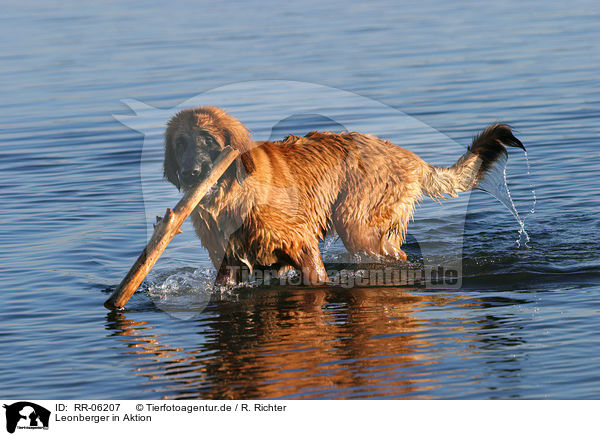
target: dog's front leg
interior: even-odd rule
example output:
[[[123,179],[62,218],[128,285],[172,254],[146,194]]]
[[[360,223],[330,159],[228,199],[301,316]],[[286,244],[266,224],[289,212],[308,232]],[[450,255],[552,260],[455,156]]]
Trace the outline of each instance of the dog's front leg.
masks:
[[[215,283],[218,285],[234,285],[242,282],[243,278],[242,269],[243,266],[240,263],[232,262],[225,256],[222,261],[221,265],[218,269],[217,275]]]
[[[298,259],[299,268],[302,274],[304,284],[311,285],[318,285],[328,283],[328,277],[317,245],[313,247],[306,246],[301,252]]]

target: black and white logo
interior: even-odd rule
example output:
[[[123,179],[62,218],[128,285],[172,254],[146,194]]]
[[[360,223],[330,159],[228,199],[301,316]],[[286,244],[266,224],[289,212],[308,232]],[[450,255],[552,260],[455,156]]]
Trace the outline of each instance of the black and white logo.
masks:
[[[22,401],[3,406],[6,410],[6,428],[9,433],[14,433],[16,429],[48,429],[49,421],[51,412],[45,408],[34,403]]]

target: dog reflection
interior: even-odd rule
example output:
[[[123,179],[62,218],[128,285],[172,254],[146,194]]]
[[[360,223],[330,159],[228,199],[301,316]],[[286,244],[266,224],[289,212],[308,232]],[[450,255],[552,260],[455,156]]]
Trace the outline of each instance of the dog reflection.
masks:
[[[398,290],[381,288],[338,290],[328,288],[282,289],[253,290],[239,301],[221,301],[210,304],[205,312],[208,324],[201,320],[198,333],[205,331],[205,343],[194,349],[171,346],[163,342],[163,335],[145,322],[131,320],[121,313],[109,313],[109,327],[128,344],[128,352],[139,355],[140,363],[139,373],[151,379],[169,379],[168,393],[164,398],[242,399],[333,397],[337,398],[366,397],[379,394],[373,389],[382,389],[379,377],[388,378],[387,393],[398,396],[427,397],[424,384],[432,388],[433,383],[420,368],[434,362],[432,358],[419,350],[429,344],[420,333],[423,320],[414,316],[415,306],[435,297],[414,296]],[[153,365],[146,364],[149,358]]]

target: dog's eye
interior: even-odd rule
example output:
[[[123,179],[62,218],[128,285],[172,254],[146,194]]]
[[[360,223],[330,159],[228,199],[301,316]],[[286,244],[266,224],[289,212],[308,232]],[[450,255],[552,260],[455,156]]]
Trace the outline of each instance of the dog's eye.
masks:
[[[210,147],[213,143],[213,139],[209,136],[198,136],[195,138],[195,142],[198,147]]]
[[[197,146],[204,146],[208,148],[213,148],[218,147],[218,143],[216,141],[213,137],[207,135],[207,136],[198,137],[196,138],[196,142]]]

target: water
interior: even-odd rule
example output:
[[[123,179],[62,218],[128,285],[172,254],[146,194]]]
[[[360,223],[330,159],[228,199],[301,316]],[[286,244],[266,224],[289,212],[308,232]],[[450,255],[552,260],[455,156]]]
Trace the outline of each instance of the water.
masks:
[[[600,167],[599,11],[596,2],[545,2],[543,7],[513,2],[479,3],[426,1],[400,7],[394,2],[308,2],[297,5],[250,3],[169,5],[109,2],[96,5],[33,3],[28,11],[19,2],[5,2],[0,20],[0,70],[2,77],[0,148],[0,284],[1,398],[490,398],[599,398],[600,204],[597,179]],[[445,256],[445,236],[460,234],[461,288],[359,287],[245,287],[234,291],[210,290],[213,271],[188,222],[166,251],[143,290],[135,294],[123,313],[109,313],[101,306],[147,242],[148,215],[161,215],[179,194],[159,178],[144,185],[145,168],[160,167],[160,127],[148,138],[116,121],[133,113],[122,101],[137,100],[167,113],[181,102],[223,86],[211,95],[253,128],[257,140],[337,126],[340,120],[318,111],[287,113],[274,123],[270,114],[306,98],[302,92],[254,92],[248,83],[273,79],[315,84],[346,91],[383,104],[357,107],[337,101],[345,123],[360,123],[360,130],[388,138],[437,165],[451,165],[478,131],[493,121],[512,124],[530,153],[531,177],[523,153],[510,149],[506,178],[516,210],[523,214],[532,207],[532,188],[537,199],[535,214],[522,215],[531,241],[517,246],[520,227],[501,203],[481,191],[439,204],[424,200],[410,225],[406,251],[414,264],[431,255]],[[423,126],[398,124],[383,107],[399,110],[444,135],[423,135]],[[343,248],[334,239],[323,256],[329,265],[344,257]]]
[[[516,219],[520,227],[519,232],[519,237],[516,241],[518,247],[521,247],[521,240],[524,235],[525,240],[524,244],[526,247],[530,239],[525,227],[525,218],[521,218],[510,193],[508,185],[506,170],[506,166],[508,155],[502,155],[490,169],[479,183],[478,188],[490,194],[501,202],[510,212]],[[535,202],[536,204],[535,190],[531,188],[532,198],[532,205],[530,214],[535,213]],[[527,166],[527,177],[531,176],[530,171],[529,158],[525,150],[525,158]]]

